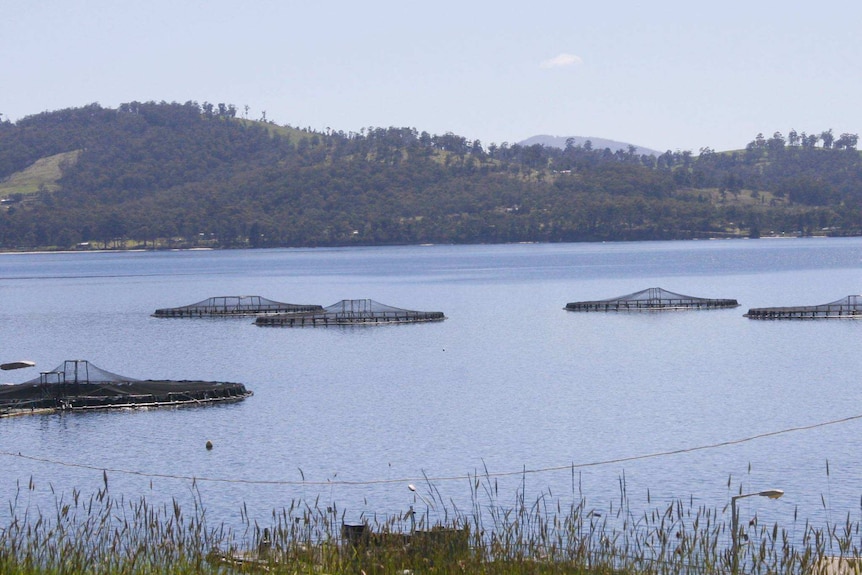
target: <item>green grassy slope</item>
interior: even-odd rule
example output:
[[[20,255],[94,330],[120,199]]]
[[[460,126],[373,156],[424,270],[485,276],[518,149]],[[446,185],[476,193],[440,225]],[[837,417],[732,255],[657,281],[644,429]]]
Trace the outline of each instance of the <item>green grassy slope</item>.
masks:
[[[0,182],[0,198],[5,198],[15,194],[27,195],[35,193],[41,189],[48,191],[55,191],[60,188],[57,183],[61,175],[61,167],[64,163],[75,162],[80,152],[73,151],[42,158],[38,160],[25,169],[15,173]]]

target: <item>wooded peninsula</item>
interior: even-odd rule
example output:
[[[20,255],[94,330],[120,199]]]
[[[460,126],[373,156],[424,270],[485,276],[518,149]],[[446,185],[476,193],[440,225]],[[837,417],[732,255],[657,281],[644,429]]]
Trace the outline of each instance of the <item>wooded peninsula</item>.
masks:
[[[232,104],[131,102],[112,109],[95,104],[33,115],[14,122],[0,120],[0,250],[136,249],[350,246],[443,243],[566,242],[713,238],[862,235],[862,162],[855,134],[776,132],[769,138],[760,134],[738,150],[668,151],[662,154],[638,154],[635,145],[625,150],[599,149],[570,140],[564,148],[503,143],[486,145],[452,134],[434,135],[411,128],[370,127],[359,132],[316,131],[241,118]]]

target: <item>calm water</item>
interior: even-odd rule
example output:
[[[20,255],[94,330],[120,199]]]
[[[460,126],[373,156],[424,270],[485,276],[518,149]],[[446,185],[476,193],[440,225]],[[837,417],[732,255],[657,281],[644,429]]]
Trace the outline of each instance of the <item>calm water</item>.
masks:
[[[623,476],[631,504],[649,507],[682,498],[719,510],[737,490],[785,489],[780,501],[745,499],[745,512],[786,520],[795,513],[815,523],[861,516],[860,420],[773,435],[750,441],[642,459],[630,458],[707,446],[862,414],[859,345],[862,321],[756,322],[741,317],[749,307],[826,303],[861,291],[862,238],[709,242],[419,247],[159,253],[19,254],[0,256],[0,350],[3,360],[33,359],[39,368],[3,373],[6,382],[22,382],[69,359],[86,359],[107,370],[137,378],[200,379],[244,382],[256,395],[241,403],[219,407],[43,416],[0,420],[0,504],[15,497],[16,484],[36,483],[24,498],[41,506],[76,487],[88,495],[100,486],[106,468],[113,494],[187,500],[193,476],[211,520],[237,526],[244,503],[251,517],[266,521],[271,511],[298,499],[338,505],[349,521],[364,513],[395,514],[415,503],[407,484],[416,483],[427,496],[426,476],[451,506],[470,507],[470,475],[491,474],[501,504],[514,502],[517,488],[532,498],[546,492],[565,503],[582,496],[599,509],[618,499]],[[446,312],[442,323],[364,328],[259,329],[249,320],[168,320],[149,317],[156,308],[186,305],[214,295],[260,295],[283,302],[330,304],[346,298],[368,298],[399,307]],[[688,295],[739,299],[740,309],[642,314],[580,314],[563,311],[566,302],[617,296],[655,286]]]

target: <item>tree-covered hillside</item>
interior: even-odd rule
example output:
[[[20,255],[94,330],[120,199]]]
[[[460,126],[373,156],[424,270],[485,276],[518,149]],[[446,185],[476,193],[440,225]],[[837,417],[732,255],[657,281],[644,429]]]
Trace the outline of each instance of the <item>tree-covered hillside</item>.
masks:
[[[65,249],[86,244],[102,248],[187,246],[240,247],[664,239],[800,234],[858,235],[862,229],[862,163],[854,134],[831,134],[758,137],[739,152],[667,152],[659,156],[592,148],[590,142],[558,148],[501,144],[486,146],[453,134],[433,135],[410,128],[369,128],[358,133],[314,132],[236,118],[236,107],[219,104],[133,102],[114,109],[93,105],[30,116],[15,123],[0,121],[0,249]]]

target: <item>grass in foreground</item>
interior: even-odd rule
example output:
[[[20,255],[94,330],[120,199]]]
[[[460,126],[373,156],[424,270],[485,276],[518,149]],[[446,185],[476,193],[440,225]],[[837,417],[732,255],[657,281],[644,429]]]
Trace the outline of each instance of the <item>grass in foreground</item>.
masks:
[[[195,494],[193,509],[183,511],[177,502],[153,507],[144,499],[129,501],[109,496],[106,476],[105,487],[87,498],[77,492],[57,498],[50,514],[19,507],[20,496],[10,503],[10,521],[0,528],[0,573],[12,575],[99,574],[225,574],[249,572],[354,574],[467,573],[500,574],[698,574],[731,573],[730,532],[724,520],[730,511],[695,507],[680,501],[639,515],[627,510],[624,491],[618,504],[602,511],[589,508],[584,500],[565,509],[544,495],[531,504],[518,497],[511,507],[499,507],[488,486],[475,482],[473,509],[466,513],[448,510],[430,488],[435,507],[445,519],[429,526],[426,518],[406,514],[381,520],[376,518],[359,525],[345,525],[338,510],[298,501],[272,515],[271,525],[263,527],[245,518],[246,534],[240,536],[221,526],[209,526],[201,499]],[[763,574],[827,573],[823,568],[830,556],[859,556],[860,525],[848,519],[845,524],[816,529],[806,524],[796,545],[781,526],[744,525],[740,529],[739,573]]]

